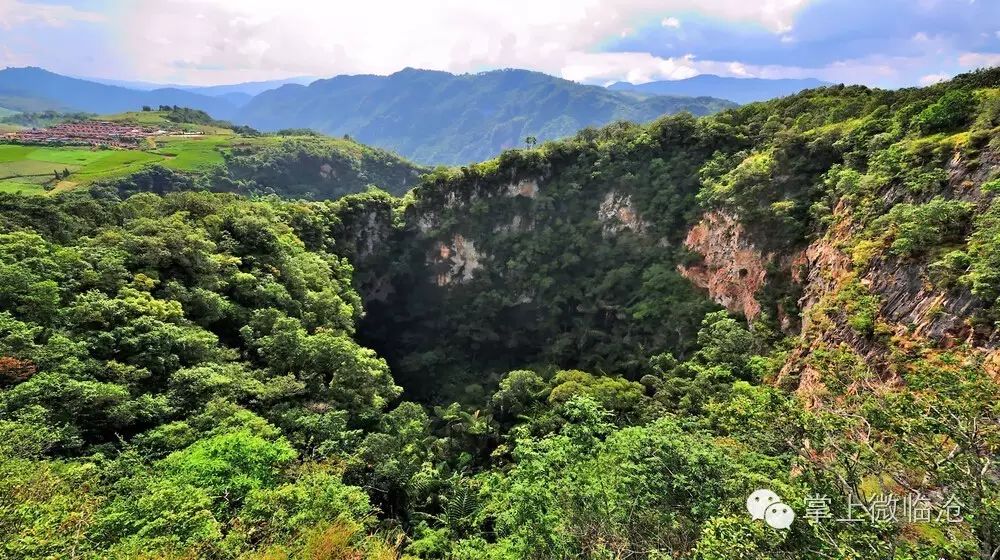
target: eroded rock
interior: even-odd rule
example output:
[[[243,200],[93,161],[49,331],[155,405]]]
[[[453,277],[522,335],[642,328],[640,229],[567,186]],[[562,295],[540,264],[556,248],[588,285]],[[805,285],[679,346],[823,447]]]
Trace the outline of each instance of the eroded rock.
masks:
[[[481,256],[475,247],[474,241],[467,239],[460,234],[455,234],[449,243],[437,242],[428,260],[436,272],[435,283],[439,286],[444,286],[455,283],[461,284],[472,280],[474,272],[482,267],[480,260]]]
[[[624,231],[629,230],[637,234],[643,234],[649,229],[649,223],[642,219],[633,203],[631,195],[610,191],[602,201],[598,211],[598,219],[602,224],[604,237],[611,237]]]
[[[530,198],[534,198],[537,196],[539,188],[538,181],[533,179],[525,179],[515,183],[511,183],[507,188],[507,194],[512,197],[519,196]]]
[[[741,313],[751,321],[761,313],[761,306],[757,297],[766,280],[766,267],[773,257],[764,255],[747,237],[742,226],[734,216],[719,212],[708,212],[689,232],[685,241],[685,247],[703,256],[703,263],[687,266],[679,265],[678,270],[685,277],[701,288],[706,289],[712,299],[732,312]]]

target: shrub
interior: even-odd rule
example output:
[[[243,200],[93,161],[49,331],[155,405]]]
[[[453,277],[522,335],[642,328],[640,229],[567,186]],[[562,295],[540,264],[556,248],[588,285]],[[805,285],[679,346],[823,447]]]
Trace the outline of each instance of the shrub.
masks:
[[[972,117],[977,103],[972,93],[967,90],[955,90],[947,93],[939,100],[925,109],[916,116],[914,120],[917,130],[924,134],[929,134],[953,130],[969,123]]]

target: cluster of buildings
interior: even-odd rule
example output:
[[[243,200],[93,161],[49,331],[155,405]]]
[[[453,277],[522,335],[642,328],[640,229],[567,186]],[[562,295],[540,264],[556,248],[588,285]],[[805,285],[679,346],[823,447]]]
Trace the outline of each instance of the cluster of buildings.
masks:
[[[82,121],[84,122],[62,123],[46,128],[17,131],[4,135],[3,139],[9,142],[28,144],[87,145],[93,146],[123,148],[133,148],[139,145],[145,138],[163,132],[133,125],[96,121]]]

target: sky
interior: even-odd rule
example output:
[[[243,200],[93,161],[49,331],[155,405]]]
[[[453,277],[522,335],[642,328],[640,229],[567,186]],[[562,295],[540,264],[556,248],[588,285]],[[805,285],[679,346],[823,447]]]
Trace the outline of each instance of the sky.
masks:
[[[0,66],[37,66],[68,75],[177,84],[208,85],[303,76],[327,77],[339,74],[387,74],[409,67],[464,73],[503,68],[527,68],[581,82],[603,84],[621,80],[635,83],[684,78],[706,73],[737,77],[804,78],[887,87],[929,84],[977,67],[1000,65],[1000,0],[279,0],[0,0]]]

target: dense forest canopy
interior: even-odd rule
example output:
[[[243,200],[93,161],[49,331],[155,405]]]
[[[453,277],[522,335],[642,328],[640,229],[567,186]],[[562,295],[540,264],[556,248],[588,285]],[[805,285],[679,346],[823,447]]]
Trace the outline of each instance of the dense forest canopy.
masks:
[[[203,191],[181,174],[169,173],[45,197],[0,196],[0,545],[8,558],[683,559],[778,558],[996,559],[1000,551],[1000,378],[996,364],[1000,244],[1000,70],[993,69],[927,88],[891,91],[835,86],[703,117],[669,116],[648,125],[617,124],[466,167],[437,169],[401,198],[377,189],[324,203]],[[775,529],[746,513],[747,495],[768,488],[798,515],[788,529]],[[235,154],[226,169],[230,178],[267,187],[287,179],[251,155]],[[884,513],[914,496],[927,518]]]

